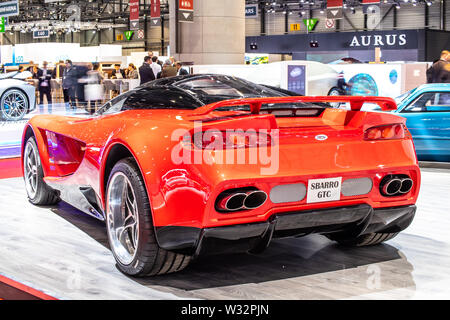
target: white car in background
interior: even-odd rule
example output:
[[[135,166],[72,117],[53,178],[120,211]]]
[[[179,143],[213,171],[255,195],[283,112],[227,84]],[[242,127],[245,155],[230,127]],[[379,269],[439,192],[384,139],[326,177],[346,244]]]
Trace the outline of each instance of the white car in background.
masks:
[[[18,121],[23,119],[25,115],[32,111],[36,108],[36,97],[35,92],[36,90],[34,86],[26,82],[25,79],[30,78],[32,75],[28,70],[23,72],[12,72],[0,75],[0,121]]]
[[[217,74],[228,75],[238,77],[249,81],[268,86],[289,90],[288,81],[288,70],[290,66],[305,66],[306,71],[305,76],[305,95],[312,96],[320,96],[335,95],[339,93],[337,86],[339,73],[330,66],[319,62],[311,61],[296,60],[290,61],[275,62],[267,64],[253,65],[194,65],[192,68],[193,74]]]

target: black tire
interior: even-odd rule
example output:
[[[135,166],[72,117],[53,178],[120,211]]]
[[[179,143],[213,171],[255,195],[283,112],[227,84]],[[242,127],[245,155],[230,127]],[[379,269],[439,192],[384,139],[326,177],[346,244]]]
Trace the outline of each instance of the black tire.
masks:
[[[328,93],[328,96],[336,96],[343,95],[342,91],[338,88],[337,87],[333,87],[333,89],[332,87]]]
[[[132,262],[126,265],[119,260],[115,252],[111,243],[110,231],[108,225],[107,227],[111,250],[116,260],[118,269],[125,274],[138,277],[159,275],[171,273],[180,271],[187,267],[191,260],[191,256],[176,253],[165,250],[159,247],[155,235],[149,200],[143,180],[138,167],[133,158],[126,158],[118,162],[114,167],[111,172],[108,182],[106,197],[108,197],[108,190],[110,190],[111,179],[115,174],[119,172],[125,175],[130,182],[136,197],[139,224],[137,246],[136,253]],[[109,216],[107,213],[107,225],[109,222]]]
[[[35,138],[36,137],[30,137],[27,141],[25,145],[24,151],[24,155],[22,161],[24,164],[25,171],[24,178],[25,182],[27,191],[28,199],[32,204],[37,205],[53,205],[57,204],[60,200],[57,191],[48,186],[44,180],[44,175],[40,158],[39,151]],[[26,172],[27,160],[27,147],[29,143],[35,152],[36,180],[36,187],[34,193],[29,191]]]
[[[340,239],[338,240],[330,236],[328,237],[332,240],[337,241],[339,244],[347,246],[358,246],[356,247],[369,246],[376,245],[381,243],[392,239],[399,234],[397,233],[370,233],[368,234],[362,235],[356,238],[352,239],[346,239],[344,240]]]

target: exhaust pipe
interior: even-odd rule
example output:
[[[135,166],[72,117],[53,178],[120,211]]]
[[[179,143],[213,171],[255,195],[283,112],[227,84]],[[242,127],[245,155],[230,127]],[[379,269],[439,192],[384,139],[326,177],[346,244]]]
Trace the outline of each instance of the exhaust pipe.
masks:
[[[219,202],[217,206],[219,210],[224,211],[236,211],[244,207],[244,200],[246,199],[247,195],[244,193],[234,193],[226,196],[222,199]]]
[[[264,204],[269,196],[263,191],[257,190],[248,191],[240,190],[233,191],[230,190],[222,193],[218,198],[215,205],[217,210],[221,212],[231,212],[241,210],[250,210],[258,208]]]
[[[383,194],[388,196],[392,196],[400,192],[400,191],[402,187],[402,180],[398,178],[393,178],[386,181],[386,182],[382,187],[382,192]]]
[[[384,177],[380,185],[380,190],[382,195],[387,196],[399,196],[403,194],[409,193],[412,189],[414,184],[413,180],[407,175],[389,175]]]
[[[401,180],[402,184],[400,189],[399,192],[403,194],[410,192],[413,186],[413,180],[409,178],[405,178]]]
[[[244,207],[247,209],[255,209],[261,206],[266,202],[268,195],[263,191],[257,190],[259,191],[252,191],[247,193],[244,202]]]

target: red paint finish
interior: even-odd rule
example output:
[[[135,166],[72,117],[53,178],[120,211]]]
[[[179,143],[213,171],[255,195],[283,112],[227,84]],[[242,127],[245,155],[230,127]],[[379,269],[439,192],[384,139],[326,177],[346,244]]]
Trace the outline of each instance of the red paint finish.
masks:
[[[395,109],[395,102],[390,98],[368,97],[285,97],[281,98],[247,99],[221,102],[194,110],[132,110],[88,119],[50,115],[33,117],[29,124],[36,136],[46,181],[54,187],[75,186],[91,186],[105,206],[105,169],[109,153],[119,144],[128,149],[135,159],[140,169],[150,201],[154,226],[188,226],[202,228],[265,221],[274,213],[366,204],[379,208],[413,205],[417,200],[420,184],[420,173],[411,135],[406,131],[403,139],[365,140],[364,135],[369,128],[385,125],[405,125],[405,119],[388,113],[358,111],[364,101],[378,103],[386,110]],[[269,200],[258,209],[223,214],[216,211],[214,205],[217,196],[225,190],[244,187],[255,187],[269,194],[274,186],[301,182],[307,184],[309,179],[328,178],[341,177],[343,181],[350,178],[367,177],[372,179],[374,186],[370,193],[362,196],[344,197],[339,201],[309,204],[305,200],[295,203],[274,204]],[[183,135],[196,132],[195,120],[203,122],[201,130],[214,129],[221,131],[229,129],[264,129],[270,134],[278,130],[279,138],[277,143],[258,146],[258,151],[270,154],[276,150],[279,154],[278,170],[273,175],[263,175],[259,164],[223,164],[212,161],[208,164],[175,163],[172,159],[174,150],[183,151],[193,159],[229,159],[236,148],[221,150],[196,149]],[[51,156],[48,151],[46,130],[65,137],[64,141],[79,141],[84,147],[84,155],[75,171],[68,175],[52,170]],[[333,109],[327,108],[319,116],[307,117],[285,117],[277,118],[271,114],[258,114],[262,103],[336,101],[351,102],[352,110]],[[382,178],[389,174],[407,174],[414,180],[414,187],[409,193],[396,197],[382,197],[378,187]],[[216,108],[230,105],[251,105],[252,114],[240,111],[219,112]],[[242,148],[245,159],[249,159],[252,148]],[[326,135],[327,139],[323,141],[316,140],[319,135]],[[174,133],[183,129],[182,133],[173,138]]]
[[[14,178],[21,177],[23,176],[21,168],[21,159],[19,158],[15,158],[11,159],[4,159],[0,160],[0,179]]]
[[[13,280],[6,277],[0,275],[0,299],[9,300],[59,300],[42,292]]]

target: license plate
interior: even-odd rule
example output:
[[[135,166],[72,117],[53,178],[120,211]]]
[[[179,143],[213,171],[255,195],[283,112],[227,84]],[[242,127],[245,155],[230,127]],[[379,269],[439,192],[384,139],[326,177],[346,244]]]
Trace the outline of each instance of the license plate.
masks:
[[[341,193],[342,177],[336,177],[338,178],[317,179],[313,179],[308,181],[307,203],[314,203],[334,201],[340,200]]]

